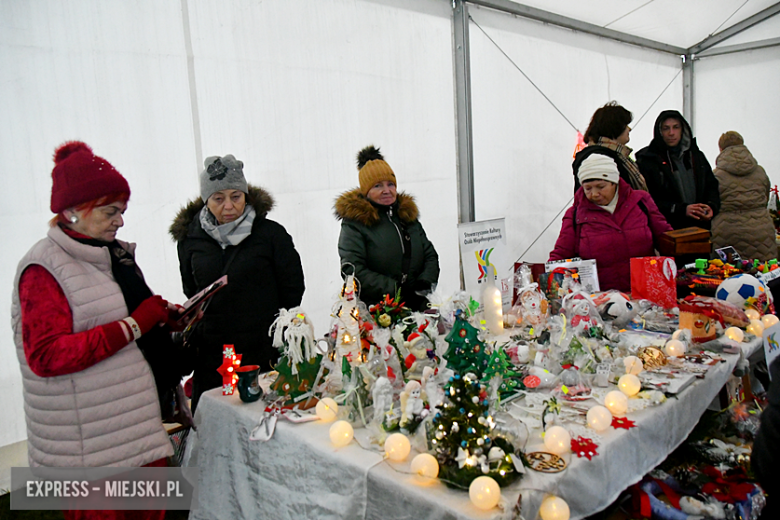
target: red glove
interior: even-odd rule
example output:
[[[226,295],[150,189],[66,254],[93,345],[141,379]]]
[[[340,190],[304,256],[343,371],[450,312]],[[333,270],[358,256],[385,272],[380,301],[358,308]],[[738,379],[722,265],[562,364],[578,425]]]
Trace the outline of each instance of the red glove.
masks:
[[[168,317],[168,304],[160,295],[154,295],[143,301],[130,316],[137,322],[142,334],[146,333],[159,323],[164,323]]]
[[[185,308],[178,304],[174,304],[168,303],[168,314],[166,320],[166,324],[172,332],[182,332],[186,328],[187,324],[187,320],[181,323],[179,321],[182,315],[181,311]]]

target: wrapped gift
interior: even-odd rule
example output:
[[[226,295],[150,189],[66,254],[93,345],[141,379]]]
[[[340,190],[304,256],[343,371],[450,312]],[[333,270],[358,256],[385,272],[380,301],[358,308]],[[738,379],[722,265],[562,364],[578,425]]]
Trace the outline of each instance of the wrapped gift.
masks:
[[[646,299],[664,308],[671,308],[676,306],[677,293],[676,286],[676,265],[673,258],[665,257],[641,257],[639,258],[631,258],[630,262],[631,278],[631,291],[633,299]]]

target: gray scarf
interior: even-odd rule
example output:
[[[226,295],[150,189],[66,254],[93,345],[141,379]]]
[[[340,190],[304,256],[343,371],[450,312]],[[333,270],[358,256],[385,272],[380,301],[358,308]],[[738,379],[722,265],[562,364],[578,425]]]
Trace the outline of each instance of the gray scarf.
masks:
[[[247,204],[245,211],[239,218],[232,222],[219,225],[213,214],[209,211],[207,206],[204,206],[200,212],[199,218],[201,226],[206,233],[217,241],[223,250],[229,246],[236,246],[251,234],[252,227],[256,212],[253,206]]]

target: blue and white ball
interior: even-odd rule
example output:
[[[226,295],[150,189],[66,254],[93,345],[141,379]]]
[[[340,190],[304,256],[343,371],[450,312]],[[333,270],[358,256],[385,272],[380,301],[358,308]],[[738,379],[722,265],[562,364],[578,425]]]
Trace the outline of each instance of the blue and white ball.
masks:
[[[719,285],[716,291],[717,298],[731,303],[742,309],[749,307],[756,307],[758,302],[763,300],[764,302],[771,297],[767,287],[764,282],[749,274],[741,274],[728,278]]]

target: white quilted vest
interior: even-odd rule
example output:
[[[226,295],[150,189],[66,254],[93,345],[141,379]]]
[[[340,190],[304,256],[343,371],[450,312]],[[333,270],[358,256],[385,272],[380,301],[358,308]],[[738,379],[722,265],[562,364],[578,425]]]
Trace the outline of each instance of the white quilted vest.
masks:
[[[41,265],[54,276],[68,299],[73,316],[73,332],[80,332],[129,316],[120,288],[113,278],[109,249],[83,245],[69,237],[56,225],[48,231],[48,236],[35,244],[19,263],[14,283],[12,306],[12,323],[16,348],[22,375],[28,438],[28,458],[31,466],[64,467],[92,467],[115,466],[138,467],[172,454],[172,446],[162,425],[158,398],[152,371],[136,344],[132,342],[112,356],[82,371],[57,377],[39,377],[30,370],[24,355],[18,285],[24,269],[33,264]],[[136,246],[122,243],[132,254]]]

